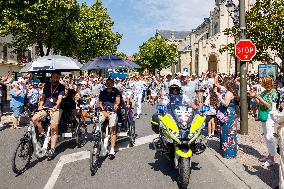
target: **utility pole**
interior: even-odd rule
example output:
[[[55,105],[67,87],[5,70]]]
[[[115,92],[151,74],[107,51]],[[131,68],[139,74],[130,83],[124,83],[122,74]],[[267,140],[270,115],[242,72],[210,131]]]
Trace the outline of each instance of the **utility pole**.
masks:
[[[240,64],[240,74],[241,80],[240,93],[240,97],[241,119],[240,126],[242,135],[247,135],[248,133],[248,113],[247,94],[247,70],[246,61],[241,61]],[[245,0],[239,0],[239,2],[240,10],[239,8],[240,13],[240,17],[239,21],[240,25],[240,39],[245,39],[246,37],[246,33],[245,35],[246,30],[245,15]]]

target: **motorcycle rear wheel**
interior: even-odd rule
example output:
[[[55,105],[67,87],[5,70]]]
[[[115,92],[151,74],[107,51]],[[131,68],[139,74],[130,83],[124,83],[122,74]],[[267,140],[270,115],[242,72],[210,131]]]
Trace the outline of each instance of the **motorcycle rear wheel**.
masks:
[[[19,175],[25,172],[29,165],[32,157],[33,151],[33,146],[31,140],[23,138],[24,139],[21,139],[17,146],[12,158],[12,168],[13,172]],[[21,167],[18,163],[18,161],[22,161],[23,160]]]
[[[178,168],[178,179],[180,187],[180,188],[185,189],[188,187],[189,183],[190,176],[191,172],[191,163],[190,158],[180,158]]]

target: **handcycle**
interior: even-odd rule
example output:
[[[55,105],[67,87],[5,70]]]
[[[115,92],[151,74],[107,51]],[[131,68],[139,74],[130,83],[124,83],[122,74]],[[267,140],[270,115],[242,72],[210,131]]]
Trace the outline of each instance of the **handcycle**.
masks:
[[[92,131],[93,139],[93,143],[92,147],[90,151],[90,171],[93,176],[96,172],[99,166],[100,161],[100,157],[107,157],[111,142],[111,138],[109,132],[109,128],[108,119],[101,124],[97,124],[96,128]],[[117,136],[117,142],[127,139],[129,140],[129,146],[132,147],[134,146],[136,137],[135,128],[134,114],[131,108],[124,107],[123,109],[121,106],[117,112],[118,118],[118,122],[116,126]],[[113,112],[115,111],[110,108],[106,108],[109,112]],[[98,116],[102,115],[102,111],[98,111]],[[125,131],[127,132],[122,132]]]
[[[51,109],[44,107],[43,110],[47,112],[47,117],[41,121],[43,127],[45,132],[45,137],[43,141],[40,141],[38,138],[39,132],[38,134],[37,128],[31,120],[27,131],[24,135],[19,141],[13,154],[12,159],[12,168],[13,172],[19,175],[26,171],[30,164],[31,159],[33,154],[34,154],[36,158],[40,159],[46,156],[48,151],[50,148],[51,135],[50,114]],[[58,130],[58,144],[66,141],[75,138],[78,147],[81,146],[81,143],[84,139],[84,134],[82,131],[80,121],[78,122],[75,115],[65,112],[66,114],[62,113],[62,114]],[[67,121],[66,119],[69,115],[69,119]],[[22,163],[18,164],[20,161],[24,161]]]

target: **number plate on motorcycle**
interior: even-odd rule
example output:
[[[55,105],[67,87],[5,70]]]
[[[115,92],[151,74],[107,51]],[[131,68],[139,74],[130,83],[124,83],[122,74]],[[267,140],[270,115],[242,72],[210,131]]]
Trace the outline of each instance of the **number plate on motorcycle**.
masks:
[[[157,105],[156,108],[157,110],[164,111],[167,109],[166,106],[162,105]]]

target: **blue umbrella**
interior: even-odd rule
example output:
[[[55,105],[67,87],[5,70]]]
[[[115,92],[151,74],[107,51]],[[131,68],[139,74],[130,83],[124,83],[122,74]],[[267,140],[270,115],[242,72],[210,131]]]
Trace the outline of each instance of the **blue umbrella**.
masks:
[[[141,68],[140,66],[133,62],[125,60],[124,58],[114,55],[105,55],[91,60],[82,66],[81,70],[88,70],[105,69],[128,69]]]

